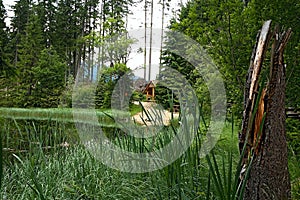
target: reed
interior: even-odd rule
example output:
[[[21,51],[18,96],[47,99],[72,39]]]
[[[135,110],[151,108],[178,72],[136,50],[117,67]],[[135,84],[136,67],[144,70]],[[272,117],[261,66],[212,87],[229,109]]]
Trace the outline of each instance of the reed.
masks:
[[[199,129],[194,133],[194,141],[184,154],[174,162],[162,169],[152,172],[140,174],[123,173],[109,168],[96,159],[81,145],[77,143],[71,143],[64,135],[71,131],[65,120],[60,118],[71,117],[71,111],[48,110],[48,111],[42,110],[33,111],[35,115],[25,119],[27,111],[21,110],[19,115],[17,109],[6,113],[15,116],[21,116],[25,118],[12,119],[8,117],[2,121],[3,144],[5,148],[17,138],[20,149],[26,148],[27,152],[11,152],[10,160],[5,160],[3,170],[3,182],[0,195],[0,199],[162,199],[224,199],[237,198],[235,188],[235,176],[238,159],[237,149],[232,150],[226,149],[228,155],[222,153],[223,144],[218,144],[215,150],[205,160],[198,157],[202,138],[205,133],[205,126],[202,122]],[[111,142],[125,150],[138,153],[152,152],[162,148],[171,142],[177,136],[179,129],[178,124],[172,123],[170,127],[165,127],[153,138],[137,138],[124,134],[120,129],[113,129],[115,137],[110,138]],[[231,126],[224,130],[225,143],[232,142],[234,133]],[[68,141],[72,145],[61,147],[60,143]],[[53,121],[50,113],[54,113],[57,118]],[[186,120],[181,120],[184,127],[188,126]],[[55,147],[50,149],[44,149],[45,145]],[[46,116],[50,117],[48,121],[42,120]],[[56,115],[59,111],[63,114]],[[104,116],[109,117],[108,112]]]

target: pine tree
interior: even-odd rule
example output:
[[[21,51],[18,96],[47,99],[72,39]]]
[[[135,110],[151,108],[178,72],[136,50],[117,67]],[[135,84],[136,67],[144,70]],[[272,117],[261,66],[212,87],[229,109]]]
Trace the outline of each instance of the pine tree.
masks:
[[[96,30],[96,26],[97,6],[100,0],[85,0],[81,1],[69,0],[59,0],[57,6],[57,12],[54,18],[56,23],[55,28],[54,41],[53,39],[54,46],[60,56],[64,58],[67,62],[69,67],[68,74],[72,74],[75,77],[78,71],[81,66],[85,66],[88,55],[92,51],[88,44],[87,45],[84,37],[90,34],[94,28]]]
[[[90,0],[89,3],[89,29],[88,34],[92,33],[93,37],[94,36],[96,32],[98,27],[98,23],[99,15],[98,6],[100,2],[99,0]],[[88,49],[88,58],[89,62],[88,66],[89,70],[89,74],[90,80],[93,80],[94,76],[94,68],[96,64],[95,59],[95,42],[96,41],[92,40],[89,42]]]
[[[21,38],[21,37],[25,32],[25,28],[28,21],[32,4],[32,0],[21,0],[16,2],[16,3],[12,8],[14,12],[13,19],[12,17],[11,24],[12,28],[11,32],[11,39],[12,53],[14,57],[13,65],[16,67],[19,60],[18,51],[18,46],[20,42]]]
[[[37,16],[36,8],[32,9],[32,10],[25,28],[24,34],[21,35],[21,39],[19,44],[17,53],[18,53],[20,60],[17,65],[19,73],[19,86],[17,94],[17,105],[24,107],[28,107],[36,106],[32,100],[33,99],[32,94],[33,89],[36,87],[36,82],[34,81],[34,77],[33,68],[37,66],[39,59],[40,54],[44,47],[43,42],[43,35],[41,23],[38,14]]]
[[[35,87],[33,91],[33,101],[35,107],[43,107],[47,108],[52,107],[57,107],[59,104],[60,97],[65,87],[65,76],[64,74],[66,67],[65,63],[61,60],[54,49],[52,47],[48,48],[45,48],[40,54],[39,60],[35,66],[32,70],[35,84]]]
[[[86,36],[93,35],[97,31],[97,27],[98,13],[97,7],[99,3],[99,0],[85,0],[84,8],[82,11],[82,28],[83,26],[81,38],[85,38],[86,40]],[[89,39],[85,41],[82,45],[82,54],[81,56],[82,62],[81,66],[85,68],[87,72],[87,76],[92,80],[93,74],[93,69],[95,61],[94,62],[95,46],[95,41],[89,38]]]
[[[58,3],[58,7],[57,12],[55,16],[55,30],[53,44],[57,52],[67,63],[69,67],[68,70],[67,75],[72,74],[75,78],[76,70],[76,41],[78,33],[76,23],[76,18],[74,2],[73,0],[59,0]]]
[[[8,96],[9,91],[9,87],[11,87],[11,80],[13,79],[14,71],[11,65],[10,64],[9,43],[8,27],[6,25],[5,20],[7,16],[6,15],[6,11],[4,7],[3,2],[4,1],[0,0],[0,105],[5,106],[9,106],[9,94]]]
[[[0,77],[7,77],[8,75],[9,69],[10,71],[8,56],[8,45],[9,41],[8,32],[8,27],[7,27],[5,22],[6,16],[6,11],[2,0],[0,0]]]
[[[58,0],[38,0],[37,9],[38,14],[43,28],[43,36],[45,47],[50,47],[53,43],[55,29],[55,25],[56,21],[55,21],[54,17],[57,11],[56,2]]]

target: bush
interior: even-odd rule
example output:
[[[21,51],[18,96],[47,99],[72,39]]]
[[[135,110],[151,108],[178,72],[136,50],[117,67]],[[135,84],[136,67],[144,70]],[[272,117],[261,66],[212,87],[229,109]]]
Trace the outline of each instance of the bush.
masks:
[[[290,148],[291,152],[292,153],[296,155],[297,159],[300,159],[300,121],[296,119],[292,119],[288,118],[286,121],[287,138],[288,144]]]

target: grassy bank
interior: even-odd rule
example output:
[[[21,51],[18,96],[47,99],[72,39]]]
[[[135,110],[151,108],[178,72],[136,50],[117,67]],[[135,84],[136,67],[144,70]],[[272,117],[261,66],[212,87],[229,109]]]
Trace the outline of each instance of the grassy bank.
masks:
[[[81,145],[74,125],[66,121],[37,120],[13,119],[6,118],[1,120],[1,130],[2,142],[4,150],[3,155],[3,176],[0,199],[101,199],[122,199],[126,200],[137,199],[215,199],[233,199],[240,196],[241,191],[237,189],[237,181],[239,154],[237,144],[237,132],[239,128],[231,123],[227,123],[217,144],[213,150],[207,157],[199,158],[199,149],[204,132],[198,131],[195,135],[194,143],[182,156],[173,163],[162,169],[153,172],[138,174],[124,173],[110,168],[103,164]],[[125,136],[117,129],[112,130],[117,137],[110,138],[113,143],[124,149],[136,152],[150,152],[149,147],[156,149],[163,147],[176,135],[176,127],[165,127],[156,139],[155,143],[151,143],[152,140],[134,139],[134,137]],[[293,194],[295,200],[299,197],[299,168],[297,158],[291,155],[289,160],[290,170],[293,186]],[[13,144],[13,151],[8,151]]]

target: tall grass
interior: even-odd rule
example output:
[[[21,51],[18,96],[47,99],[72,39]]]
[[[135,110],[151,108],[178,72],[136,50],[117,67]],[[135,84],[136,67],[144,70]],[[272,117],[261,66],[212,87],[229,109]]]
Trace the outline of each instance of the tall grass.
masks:
[[[13,146],[15,151],[3,152],[4,163],[2,185],[0,195],[0,199],[110,199],[157,199],[161,200],[170,199],[242,199],[244,183],[238,181],[241,159],[238,151],[236,127],[233,123],[227,124],[216,147],[204,160],[199,157],[199,152],[202,137],[205,133],[203,127],[196,131],[193,143],[184,154],[173,163],[157,171],[140,174],[125,173],[109,168],[93,157],[88,150],[72,137],[67,135],[75,131],[75,127],[64,121],[21,119],[6,119],[1,121],[1,133],[3,148],[8,149]],[[178,129],[177,124],[165,128],[154,138],[137,138],[126,135],[118,129],[113,129],[115,137],[109,139],[121,148],[131,152],[144,153],[153,151],[161,148],[167,144],[176,136]],[[65,142],[70,143],[69,147],[60,145]]]
[[[35,108],[28,109],[20,108],[0,108],[0,117],[7,119],[24,120],[49,121],[54,121],[66,123],[88,123],[93,124],[95,121],[91,120],[94,115],[96,115],[98,119],[97,125],[99,124],[103,127],[115,127],[116,125],[111,118],[106,115],[108,114],[112,115],[110,110],[99,111],[101,110],[78,109],[64,108],[53,108],[49,109]],[[119,110],[116,114],[121,118],[128,116],[128,113]],[[73,114],[77,116],[75,120],[73,117]]]
[[[215,185],[215,192],[217,195],[218,199],[226,200],[237,199],[243,199],[243,195],[253,159],[252,156],[249,164],[245,170],[245,175],[241,180],[242,166],[242,162],[243,156],[237,156],[239,153],[235,152],[237,155],[234,155],[233,148],[228,147],[226,151],[220,151],[216,156],[215,150],[212,150],[210,155],[205,156],[210,170],[208,175],[211,177],[212,181]],[[234,135],[234,124],[232,119],[232,125],[231,142],[236,141],[233,139]],[[241,155],[244,153],[246,144],[245,144],[243,149]],[[238,163],[235,163],[234,160],[238,159]],[[209,196],[209,192],[206,194]],[[217,161],[217,156],[219,158]],[[211,181],[209,179],[209,184]]]
[[[2,188],[3,171],[3,155],[2,150],[3,152],[2,141],[3,129],[1,129],[0,132],[0,188]]]

